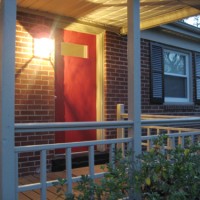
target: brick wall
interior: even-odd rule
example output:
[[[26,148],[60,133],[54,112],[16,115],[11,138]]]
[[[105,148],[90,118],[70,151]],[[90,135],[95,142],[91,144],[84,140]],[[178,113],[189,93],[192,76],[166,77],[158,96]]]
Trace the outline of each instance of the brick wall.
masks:
[[[127,38],[110,32],[106,32],[105,39],[105,54],[104,85],[105,97],[104,101],[105,109],[104,107],[105,113],[105,117],[104,115],[105,120],[116,120],[116,105],[120,103],[126,105],[127,108],[128,89],[127,86],[127,75],[128,77],[127,70]],[[116,130],[110,129],[111,130],[107,130],[106,135],[107,138],[112,138],[116,136]]]
[[[105,120],[116,120],[116,104],[120,103],[125,105],[125,109],[127,113],[127,109],[128,93],[127,86],[127,54],[126,56],[127,48],[127,41],[126,37],[118,35],[114,33],[107,32],[105,39],[106,50],[105,67],[105,95]],[[166,105],[152,104],[150,101],[150,41],[141,38],[141,101],[141,105],[142,113],[151,114],[179,115],[183,115],[187,116],[194,115],[200,115],[200,106],[194,104],[190,105]],[[108,130],[107,133],[109,138],[115,137],[115,130]],[[193,69],[192,70],[194,76],[194,53],[196,52],[191,52],[193,56],[192,65]]]
[[[41,37],[43,36],[38,34],[49,34],[52,24],[52,22],[42,17],[29,14],[19,13],[17,14],[16,37],[16,72],[15,76],[16,80],[15,101],[15,123],[32,122],[49,122],[54,121],[54,109],[55,111],[54,102],[54,67],[53,60],[35,58],[33,54],[34,40],[35,37]],[[17,132],[15,142],[16,146],[30,145],[39,144],[54,143],[54,133],[27,133],[23,134]],[[24,153],[20,154],[19,163],[19,171],[20,175],[26,175],[30,173],[34,173],[38,171],[39,163],[39,152],[34,153]],[[48,156],[48,168],[50,168],[50,159],[54,153],[49,151]]]

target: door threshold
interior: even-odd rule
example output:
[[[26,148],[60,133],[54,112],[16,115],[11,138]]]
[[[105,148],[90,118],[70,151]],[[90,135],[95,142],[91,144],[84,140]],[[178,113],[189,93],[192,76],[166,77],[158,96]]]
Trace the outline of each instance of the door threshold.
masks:
[[[72,153],[72,168],[77,168],[89,166],[88,151],[83,151],[85,152],[76,152]],[[65,154],[58,154],[60,155],[55,155],[53,159],[52,160],[52,172],[61,171],[65,170],[66,168],[65,163]],[[95,156],[94,161],[95,159],[95,165],[104,164],[108,163],[109,161],[109,152],[105,151],[106,152],[95,151]]]

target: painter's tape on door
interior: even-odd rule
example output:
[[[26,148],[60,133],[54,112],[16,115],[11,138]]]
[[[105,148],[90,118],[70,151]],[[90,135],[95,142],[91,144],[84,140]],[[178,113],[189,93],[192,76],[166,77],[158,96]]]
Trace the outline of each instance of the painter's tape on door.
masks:
[[[86,45],[81,45],[77,44],[69,43],[62,42],[61,45],[61,55],[66,56],[71,56],[83,58],[88,58],[88,46]]]

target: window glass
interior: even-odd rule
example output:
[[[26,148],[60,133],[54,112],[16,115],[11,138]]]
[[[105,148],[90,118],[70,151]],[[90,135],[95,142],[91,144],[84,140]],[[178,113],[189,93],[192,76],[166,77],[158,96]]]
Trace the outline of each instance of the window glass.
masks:
[[[186,73],[186,65],[185,56],[181,55],[176,52],[164,51],[164,69],[165,73],[169,73],[185,75]]]
[[[186,78],[171,76],[165,75],[165,96],[168,97],[183,98],[187,98],[187,80]]]
[[[188,60],[189,60],[188,56],[190,55],[179,52],[170,50],[164,50],[164,76],[165,98],[165,102],[189,102],[189,65]]]

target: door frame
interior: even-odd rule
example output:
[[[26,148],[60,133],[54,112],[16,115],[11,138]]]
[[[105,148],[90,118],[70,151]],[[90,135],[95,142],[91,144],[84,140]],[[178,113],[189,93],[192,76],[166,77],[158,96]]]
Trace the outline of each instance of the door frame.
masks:
[[[97,35],[96,36],[96,121],[103,121],[104,119],[104,42],[105,30],[101,28],[96,27],[89,25],[73,22],[62,22],[57,25],[57,28],[61,28],[65,30],[77,31],[78,32]],[[100,129],[96,130],[96,139],[99,140],[104,140],[105,138],[105,132],[103,129]],[[97,150],[101,151],[105,151],[105,145],[97,145]]]

